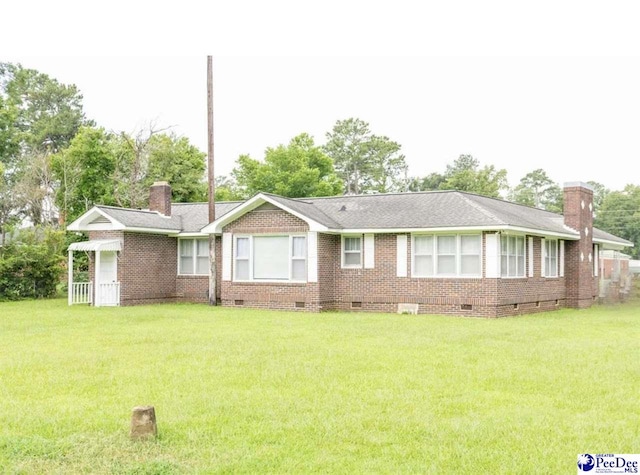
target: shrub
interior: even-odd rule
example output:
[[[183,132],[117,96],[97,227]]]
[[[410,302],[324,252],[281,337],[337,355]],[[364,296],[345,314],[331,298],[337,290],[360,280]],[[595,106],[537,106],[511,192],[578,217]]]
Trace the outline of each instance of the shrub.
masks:
[[[21,299],[50,297],[56,295],[56,289],[65,270],[63,253],[65,240],[63,232],[46,229],[38,229],[24,230],[19,233],[18,237],[0,249],[0,300],[17,300]]]

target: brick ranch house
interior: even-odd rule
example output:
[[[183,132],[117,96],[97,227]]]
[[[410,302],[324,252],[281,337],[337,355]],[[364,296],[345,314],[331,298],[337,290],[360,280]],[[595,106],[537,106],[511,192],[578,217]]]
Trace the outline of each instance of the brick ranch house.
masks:
[[[217,258],[217,298],[222,305],[310,311],[332,310],[397,311],[497,317],[567,307],[588,308],[598,296],[598,255],[600,249],[620,250],[633,244],[593,227],[593,190],[583,182],[569,183],[564,186],[564,215],[464,192],[446,191],[291,199],[262,192],[244,202],[216,203],[216,221],[208,223],[206,203],[172,205],[170,185],[160,181],[150,189],[150,210],[135,210],[97,205],[68,226],[68,230],[88,234],[89,241],[72,244],[69,249],[69,303],[89,303],[96,306],[208,300],[208,235],[215,234]],[[90,257],[90,282],[73,282],[73,252],[86,251]]]

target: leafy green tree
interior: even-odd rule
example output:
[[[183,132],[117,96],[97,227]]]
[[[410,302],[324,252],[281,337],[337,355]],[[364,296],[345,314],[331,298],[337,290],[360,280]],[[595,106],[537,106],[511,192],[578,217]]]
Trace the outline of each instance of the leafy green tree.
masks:
[[[216,202],[229,201],[236,201],[244,199],[243,193],[238,189],[238,185],[232,177],[221,175],[215,177],[215,198]]]
[[[96,204],[117,205],[114,196],[114,175],[116,167],[116,159],[117,141],[115,136],[106,132],[103,128],[82,127],[66,149],[54,156],[52,166],[54,174],[60,183],[56,196],[56,203],[62,214],[65,222],[71,222]]]
[[[401,146],[387,137],[372,134],[368,123],[356,118],[337,121],[332,130],[326,134],[327,141],[324,147],[326,154],[333,159],[335,170],[344,182],[344,194],[357,194],[370,191],[383,192],[397,191],[405,189],[407,167],[404,155],[400,154]]]
[[[501,191],[507,189],[507,173],[505,169],[496,170],[493,165],[481,167],[479,161],[470,155],[461,155],[453,163],[448,165],[444,175],[444,180],[440,185],[440,189],[445,190],[453,190],[464,191],[492,197],[501,197]]]
[[[18,209],[15,203],[15,194],[11,184],[7,176],[3,170],[3,166],[0,162],[0,233],[1,241],[5,242],[7,232],[9,227],[17,222],[19,218]]]
[[[604,201],[606,197],[611,191],[602,184],[598,182],[594,181],[588,181],[587,183],[593,188],[594,192],[593,202],[594,208],[594,213],[597,214]]]
[[[627,185],[623,191],[613,191],[607,194],[604,198],[595,219],[594,224],[598,228],[611,233],[628,240],[634,243],[634,247],[627,251],[636,259],[640,257],[640,186],[634,185]]]
[[[50,166],[50,155],[67,146],[82,124],[88,124],[83,111],[82,97],[75,85],[65,85],[43,73],[11,63],[0,63],[0,161],[5,164],[3,188],[12,190],[8,193],[0,193],[0,207],[4,210],[2,214],[29,218],[33,224],[52,222],[55,214],[53,204],[55,191]]]
[[[83,97],[75,85],[65,85],[43,73],[17,65],[9,63],[1,63],[0,70],[6,100],[17,108],[18,112],[14,123],[20,134],[20,143],[28,150],[47,150],[54,153],[67,146],[82,125],[92,125],[86,120],[82,103]]]
[[[143,133],[132,137],[124,133],[118,134],[109,133],[101,128],[82,127],[69,147],[54,156],[52,163],[53,176],[58,184],[56,203],[66,223],[72,221],[96,204],[112,205],[137,209],[148,206],[149,187],[154,181],[167,180],[172,186],[172,199],[179,202],[206,201],[207,186],[204,181],[205,155],[189,143],[188,139],[165,134]]]
[[[445,179],[444,175],[435,172],[421,178],[415,177],[410,179],[407,187],[409,191],[430,191],[439,190],[441,185],[444,183]]]
[[[315,145],[312,137],[304,133],[293,138],[288,145],[281,145],[266,150],[264,162],[253,159],[247,155],[239,156],[232,174],[243,197],[248,197],[260,192],[268,192],[288,197],[299,197],[332,196],[340,193],[342,185],[334,170],[332,160],[323,152],[321,147]]]
[[[19,149],[19,143],[17,129],[15,126],[18,113],[17,107],[4,97],[0,89],[0,164],[4,164],[7,168],[12,164],[16,157]]]
[[[401,146],[387,137],[371,135],[368,145],[368,160],[370,164],[370,175],[363,177],[364,187],[367,191],[373,190],[379,193],[383,193],[395,191],[405,191],[406,188],[408,167],[405,160],[405,156],[400,153]]]
[[[555,212],[561,213],[563,206],[563,192],[559,185],[549,178],[546,172],[542,169],[537,169],[528,173],[521,179],[519,184],[514,188],[510,194],[510,199],[515,202],[538,208],[540,208]]]
[[[171,183],[173,200],[177,202],[195,202],[207,200],[207,184],[205,180],[206,162],[206,155],[190,143],[187,138],[180,138],[173,135],[162,134],[152,136],[149,141],[149,167],[146,182],[146,189],[155,181],[163,180]]]

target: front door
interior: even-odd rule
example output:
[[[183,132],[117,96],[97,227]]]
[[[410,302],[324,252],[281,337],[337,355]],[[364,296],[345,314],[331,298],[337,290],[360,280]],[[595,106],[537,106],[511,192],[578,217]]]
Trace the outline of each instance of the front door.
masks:
[[[117,253],[114,251],[104,251],[100,253],[100,261],[99,282],[97,291],[99,294],[99,305],[104,306],[112,306],[119,305],[119,284],[117,280]]]

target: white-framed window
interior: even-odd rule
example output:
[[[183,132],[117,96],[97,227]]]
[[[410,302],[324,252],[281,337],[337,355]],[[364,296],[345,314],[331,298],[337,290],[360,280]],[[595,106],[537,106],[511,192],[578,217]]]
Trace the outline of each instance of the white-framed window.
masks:
[[[461,254],[460,269],[460,275],[465,276],[481,276],[481,235],[460,235],[460,250]]]
[[[558,240],[552,239],[545,239],[545,273],[545,277],[558,277]]]
[[[502,235],[500,239],[501,247],[501,277],[525,277],[525,236],[512,236]]]
[[[291,279],[299,281],[307,281],[307,267],[306,263],[307,259],[307,248],[306,238],[303,236],[292,236],[291,255]]]
[[[413,274],[416,276],[426,277],[433,276],[434,268],[433,261],[434,263],[434,244],[433,246],[434,236],[428,235],[416,235],[414,237],[412,249],[413,249]]]
[[[445,276],[450,275],[452,276],[456,275],[457,262],[456,243],[456,235],[451,236],[436,236],[436,274]]]
[[[294,235],[252,235],[248,236],[234,236],[234,281],[288,281],[303,282],[307,280],[307,253],[306,236]]]
[[[482,269],[482,240],[480,234],[445,235],[430,235],[414,234],[412,238],[412,277],[481,277]]]
[[[234,274],[235,280],[250,280],[250,237],[236,237],[234,249],[234,259],[235,263],[234,267],[235,275]]]
[[[342,250],[341,254],[342,266],[344,268],[361,268],[363,260],[362,257],[362,235],[355,236],[342,236]]]
[[[179,275],[209,275],[209,245],[208,238],[180,238],[178,241],[178,270]]]

